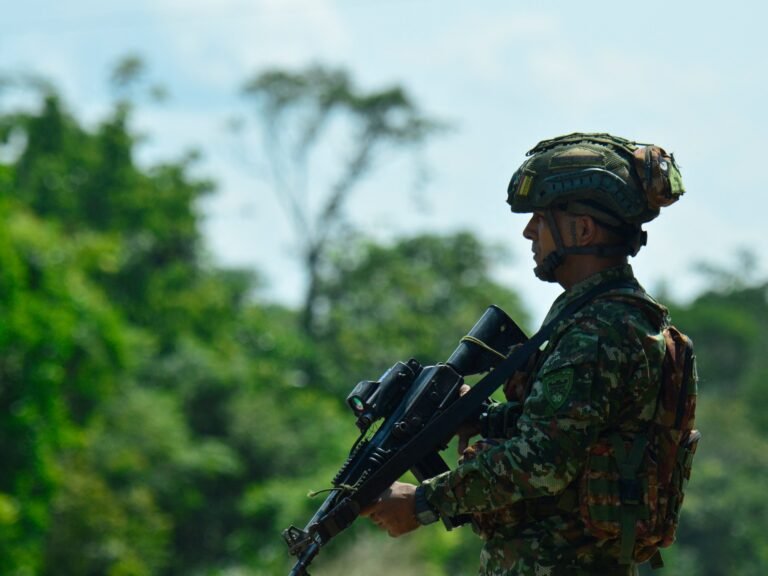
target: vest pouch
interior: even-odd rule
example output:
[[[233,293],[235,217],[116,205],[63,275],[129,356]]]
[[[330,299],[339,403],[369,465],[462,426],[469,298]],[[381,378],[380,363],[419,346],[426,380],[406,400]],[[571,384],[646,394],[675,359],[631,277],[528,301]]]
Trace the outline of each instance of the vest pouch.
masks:
[[[579,495],[579,513],[588,530],[598,539],[620,541],[628,531],[634,534],[631,556],[634,562],[643,562],[651,558],[658,548],[660,538],[658,532],[658,466],[652,450],[640,435],[631,441],[623,441],[617,432],[598,440],[590,447],[585,470],[580,480]]]
[[[662,528],[663,537],[659,547],[665,547],[671,545],[675,539],[675,535],[679,522],[684,493],[691,475],[693,459],[701,436],[699,430],[691,430],[680,443],[671,477]]]

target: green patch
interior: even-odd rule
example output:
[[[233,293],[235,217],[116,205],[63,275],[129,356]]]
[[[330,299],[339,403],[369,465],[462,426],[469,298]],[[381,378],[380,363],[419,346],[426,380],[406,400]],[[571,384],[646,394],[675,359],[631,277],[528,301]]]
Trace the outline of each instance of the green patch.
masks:
[[[543,387],[545,396],[555,411],[564,404],[568,397],[573,384],[574,372],[572,368],[558,370],[545,375],[542,380]]]

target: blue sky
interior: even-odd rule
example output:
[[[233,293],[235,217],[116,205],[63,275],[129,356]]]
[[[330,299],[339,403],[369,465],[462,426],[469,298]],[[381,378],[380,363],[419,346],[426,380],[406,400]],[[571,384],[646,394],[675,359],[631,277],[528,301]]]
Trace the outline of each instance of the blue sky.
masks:
[[[640,280],[651,290],[664,280],[673,296],[685,300],[702,289],[702,278],[691,272],[691,265],[702,260],[732,268],[736,250],[748,247],[760,256],[756,276],[767,277],[765,212],[768,205],[765,180],[768,85],[766,69],[768,11],[764,2],[578,2],[305,0],[72,0],[64,2],[29,0],[5,4],[0,39],[0,72],[32,71],[52,79],[78,117],[94,123],[109,109],[108,71],[126,53],[139,53],[149,65],[151,76],[166,85],[172,97],[164,104],[143,106],[135,122],[149,137],[140,150],[143,162],[174,158],[193,146],[205,155],[199,171],[219,182],[218,191],[205,205],[207,246],[217,262],[255,267],[266,278],[265,295],[289,303],[298,301],[302,283],[289,223],[268,187],[240,160],[232,138],[224,128],[229,116],[243,109],[237,92],[243,81],[266,67],[300,68],[314,61],[347,68],[361,87],[374,89],[402,83],[425,112],[449,121],[455,129],[431,142],[424,154],[431,171],[422,202],[414,202],[409,162],[395,158],[364,183],[349,206],[349,220],[383,239],[408,232],[471,229],[488,241],[508,246],[513,258],[499,264],[498,277],[520,290],[539,321],[558,290],[533,279],[529,245],[520,235],[526,218],[510,214],[504,200],[508,178],[537,140],[575,131],[605,131],[661,145],[678,157],[688,193],[647,227],[650,243],[633,262]],[[405,206],[409,216],[395,222]],[[0,106],[12,104],[7,95]]]

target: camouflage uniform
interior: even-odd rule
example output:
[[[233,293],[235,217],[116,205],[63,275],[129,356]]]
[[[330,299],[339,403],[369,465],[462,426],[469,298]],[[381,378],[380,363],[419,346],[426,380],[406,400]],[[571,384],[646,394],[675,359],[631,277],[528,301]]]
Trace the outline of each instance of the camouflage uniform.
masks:
[[[618,543],[598,540],[585,529],[576,504],[576,484],[584,467],[587,448],[603,430],[614,429],[630,434],[644,428],[653,415],[659,387],[665,344],[657,322],[648,317],[666,318],[666,309],[654,303],[644,305],[634,298],[616,298],[617,294],[645,293],[634,278],[631,267],[625,264],[593,275],[562,294],[553,305],[545,322],[555,317],[565,306],[600,283],[621,279],[633,285],[603,294],[558,326],[522,386],[507,386],[505,391],[510,402],[492,407],[488,421],[504,421],[492,416],[521,409],[506,420],[507,429],[494,431],[504,437],[475,446],[463,463],[454,470],[424,482],[425,499],[444,515],[474,513],[485,544],[482,552],[480,574],[489,576],[508,575],[574,575],[578,574],[623,575],[636,573],[635,566],[618,565]]]

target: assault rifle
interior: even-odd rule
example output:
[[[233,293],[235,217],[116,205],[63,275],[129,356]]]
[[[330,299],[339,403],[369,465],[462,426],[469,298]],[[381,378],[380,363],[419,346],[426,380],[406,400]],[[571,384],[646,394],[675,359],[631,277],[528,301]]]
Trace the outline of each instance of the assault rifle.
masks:
[[[351,450],[348,458],[333,480],[333,486],[325,500],[303,529],[292,526],[282,532],[291,554],[298,558],[289,576],[308,576],[307,568],[323,546],[354,521],[361,510],[373,502],[409,469],[420,482],[450,469],[439,454],[463,422],[480,415],[483,403],[494,389],[527,359],[534,346],[523,346],[527,351],[518,350],[511,356],[519,358],[517,362],[504,362],[504,374],[491,373],[464,396],[459,395],[465,377],[490,371],[509,355],[511,348],[528,340],[520,328],[498,307],[490,306],[444,364],[425,366],[413,359],[395,364],[376,381],[362,381],[355,386],[346,401],[355,416],[360,435]],[[468,522],[467,515],[442,519],[448,530]],[[494,382],[486,382],[492,374]]]

